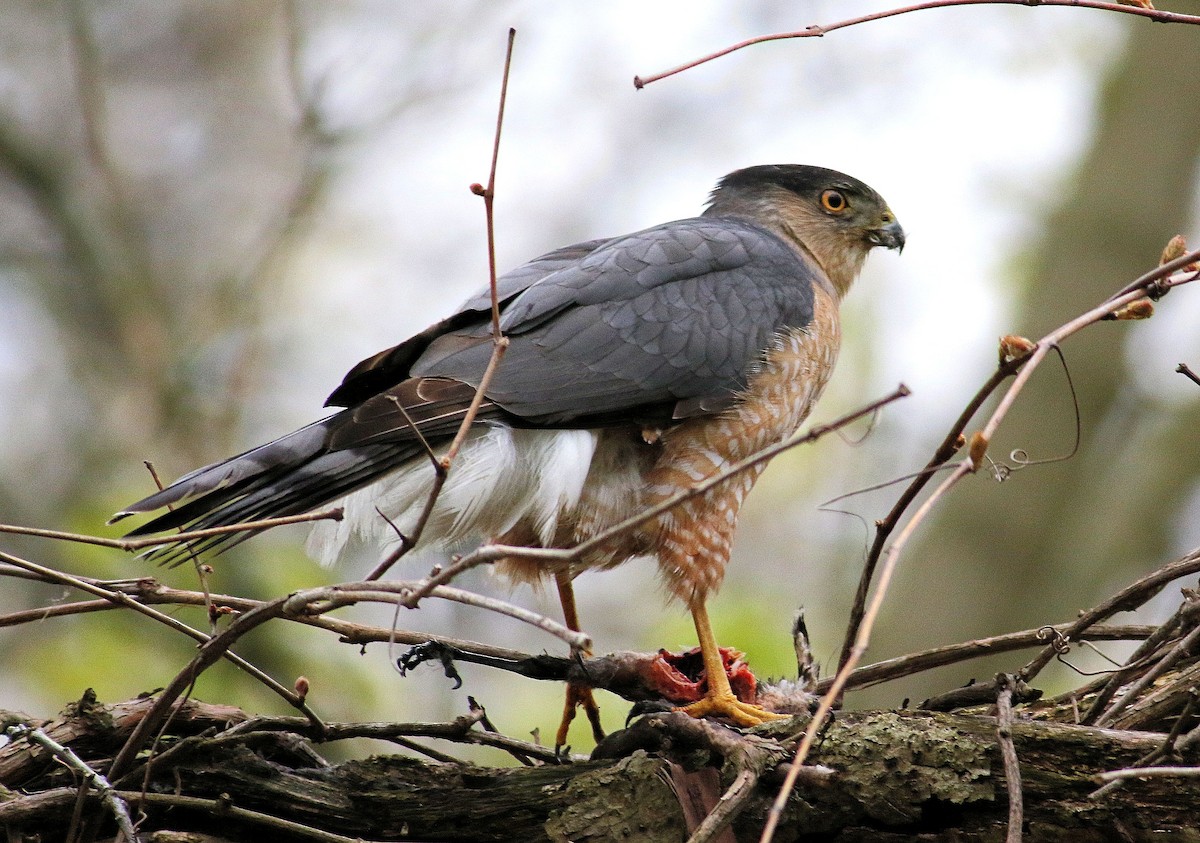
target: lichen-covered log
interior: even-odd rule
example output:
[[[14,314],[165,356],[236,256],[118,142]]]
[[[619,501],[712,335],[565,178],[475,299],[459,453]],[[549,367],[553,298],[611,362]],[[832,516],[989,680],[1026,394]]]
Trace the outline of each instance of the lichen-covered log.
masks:
[[[659,756],[639,750],[618,760],[494,769],[465,764],[436,764],[400,756],[380,756],[328,766],[303,736],[275,731],[250,731],[232,738],[213,731],[215,724],[244,721],[241,712],[191,703],[178,721],[176,735],[161,745],[166,754],[151,767],[146,801],[132,806],[145,813],[142,829],[202,833],[226,840],[310,840],[312,831],[372,840],[523,841],[684,840],[688,831],[681,780],[722,760],[667,733]],[[817,782],[802,783],[792,798],[776,840],[990,841],[1002,839],[1007,815],[1006,791],[998,758],[994,717],[924,712],[845,713],[827,728],[811,761],[836,771]],[[1036,721],[1017,721],[1012,731],[1021,766],[1027,841],[1200,840],[1200,779],[1179,778],[1133,781],[1098,800],[1089,799],[1098,772],[1128,766],[1162,744],[1164,735],[1080,727]],[[13,840],[29,834],[59,840],[69,824],[77,787],[71,773],[28,744],[17,742],[0,750],[0,824]],[[101,771],[146,704],[137,701],[110,707],[77,705],[43,727]],[[736,839],[757,839],[777,783],[767,776],[758,796],[735,822]],[[126,798],[136,803],[144,771],[116,784]],[[111,822],[97,797],[88,802],[88,815],[104,830]]]

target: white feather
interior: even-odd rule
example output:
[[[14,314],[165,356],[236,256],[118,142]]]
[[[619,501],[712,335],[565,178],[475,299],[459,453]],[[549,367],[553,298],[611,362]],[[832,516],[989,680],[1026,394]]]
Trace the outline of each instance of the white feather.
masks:
[[[470,541],[480,541],[503,534],[519,522],[531,524],[545,545],[551,542],[561,514],[577,506],[598,443],[595,430],[543,430],[515,429],[502,424],[489,424],[470,434],[451,468],[422,535],[419,549],[442,551]],[[352,539],[356,538],[372,544],[394,543],[398,538],[388,520],[407,535],[415,528],[432,488],[435,473],[428,458],[416,458],[380,480],[343,498],[344,520],[318,522],[308,540],[307,551],[325,565],[333,565]]]

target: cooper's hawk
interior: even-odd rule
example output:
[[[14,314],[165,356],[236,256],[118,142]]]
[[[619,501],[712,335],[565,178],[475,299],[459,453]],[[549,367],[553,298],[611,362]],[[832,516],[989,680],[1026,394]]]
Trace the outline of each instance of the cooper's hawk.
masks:
[[[681,492],[797,430],[832,372],[840,341],[838,307],[872,247],[902,248],[905,234],[881,196],[857,178],[812,166],[782,165],[744,168],[721,178],[702,216],[667,223],[628,235],[574,244],[543,255],[499,279],[501,327],[511,344],[487,391],[472,430],[431,513],[422,543],[449,547],[480,539],[530,546],[568,547]],[[444,451],[460,424],[492,353],[489,294],[484,292],[442,322],[352,368],[326,405],[346,408],[291,434],[187,475],[115,516],[177,507],[133,531],[141,535],[179,527],[204,528],[304,512],[345,496],[346,520],[316,526],[309,547],[326,560],[336,557],[352,534],[394,540],[393,525],[409,530],[426,502],[434,474],[420,438]],[[742,472],[606,544],[566,571],[512,559],[501,566],[519,581],[555,576],[568,599],[570,579],[582,569],[612,567],[638,555],[656,556],[668,591],[691,609],[705,664],[708,694],[688,709],[694,716],[721,715],[741,724],[759,723],[771,715],[733,697],[707,617],[706,600],[721,584],[740,505],[759,474]],[[222,535],[193,543],[192,549],[215,548],[229,538]]]

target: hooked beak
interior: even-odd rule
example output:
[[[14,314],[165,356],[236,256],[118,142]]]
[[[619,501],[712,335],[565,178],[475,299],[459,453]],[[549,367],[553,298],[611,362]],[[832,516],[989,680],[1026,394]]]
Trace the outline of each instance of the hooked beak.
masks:
[[[874,246],[881,246],[902,252],[905,242],[905,234],[898,221],[893,218],[890,222],[879,228],[871,229],[866,236],[868,241]]]

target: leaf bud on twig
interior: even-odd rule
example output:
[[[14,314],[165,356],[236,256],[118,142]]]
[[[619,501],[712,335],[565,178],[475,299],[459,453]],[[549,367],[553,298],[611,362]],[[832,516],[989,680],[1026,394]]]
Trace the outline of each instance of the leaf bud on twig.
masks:
[[[1108,318],[1116,320],[1138,320],[1150,318],[1154,312],[1154,305],[1149,299],[1141,299],[1130,303],[1112,312]]]
[[[970,438],[969,456],[974,470],[978,470],[986,453],[990,443],[986,435],[981,431],[976,431]]]
[[[999,339],[999,361],[1001,365],[1008,363],[1021,358],[1032,352],[1036,344],[1025,337],[1014,335],[1005,335]]]

